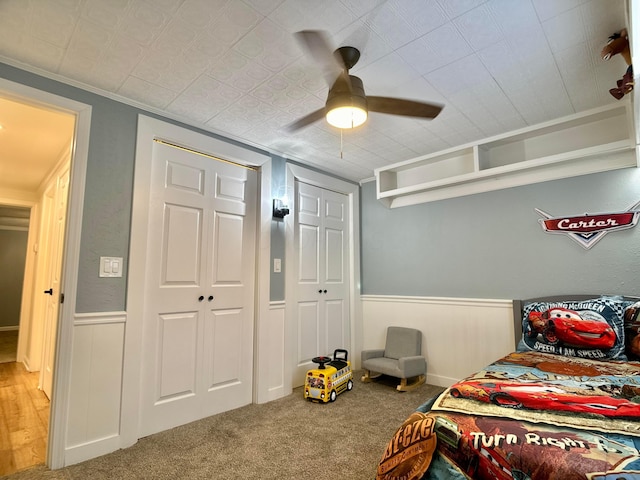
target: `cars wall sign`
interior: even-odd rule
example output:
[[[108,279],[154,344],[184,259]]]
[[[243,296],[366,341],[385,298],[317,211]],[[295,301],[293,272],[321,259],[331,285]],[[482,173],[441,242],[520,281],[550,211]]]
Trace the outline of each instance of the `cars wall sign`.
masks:
[[[539,222],[545,232],[555,234],[562,234],[566,235],[586,249],[590,249],[594,245],[609,232],[627,229],[634,227],[638,222],[640,214],[640,202],[637,202],[628,209],[622,212],[591,214],[585,213],[584,215],[574,216],[555,217],[537,208],[534,210],[542,217]]]

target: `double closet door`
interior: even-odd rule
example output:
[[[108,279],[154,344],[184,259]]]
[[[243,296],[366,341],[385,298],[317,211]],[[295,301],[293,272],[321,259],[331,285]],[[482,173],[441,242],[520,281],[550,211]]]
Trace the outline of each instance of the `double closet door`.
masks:
[[[253,332],[255,267],[255,248],[257,172],[242,167],[222,162],[154,141],[150,193],[143,329],[142,382],[140,432],[144,436],[251,403],[252,396]]]
[[[348,199],[346,195],[300,182],[296,182],[296,207],[295,248],[296,296],[294,322],[295,361],[293,375],[293,386],[300,386],[304,381],[306,371],[314,366],[312,358],[322,355],[333,355],[334,349],[349,349],[350,344],[349,265],[349,216]]]

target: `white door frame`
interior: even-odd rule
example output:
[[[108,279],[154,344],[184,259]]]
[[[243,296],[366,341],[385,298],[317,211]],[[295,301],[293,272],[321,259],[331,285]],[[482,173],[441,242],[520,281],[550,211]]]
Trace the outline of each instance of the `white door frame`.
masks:
[[[348,197],[348,204],[350,219],[348,227],[349,231],[349,307],[351,343],[348,347],[350,358],[355,369],[359,367],[363,333],[360,296],[360,248],[359,227],[360,223],[359,214],[359,186],[316,171],[305,168],[296,164],[287,163],[286,181],[289,206],[292,212],[296,210],[295,182],[298,181],[344,194]],[[287,325],[285,343],[286,356],[284,376],[286,383],[285,389],[290,392],[292,388],[292,377],[296,346],[292,331],[296,321],[295,315],[296,311],[296,279],[295,264],[293,260],[296,256],[295,247],[295,215],[291,214],[285,217],[286,230],[285,234],[287,263],[285,267],[286,273],[285,281],[286,311]]]
[[[144,313],[147,231],[148,223],[152,152],[154,139],[161,139],[173,144],[249,166],[260,166],[271,160],[269,156],[215,138],[210,136],[143,115],[138,115],[138,126],[136,144],[133,197],[127,292],[127,320],[125,332],[120,443],[120,448],[125,448],[134,444],[139,438],[140,426],[138,422],[140,405],[142,349],[142,322]],[[259,225],[256,232],[257,249],[262,249],[258,239],[262,236]],[[261,212],[257,212],[258,219]],[[256,296],[260,296],[256,290]]]
[[[72,152],[68,210],[62,270],[62,291],[65,295],[65,302],[60,307],[58,318],[58,337],[56,343],[56,357],[48,436],[46,464],[52,469],[64,467],[65,447],[70,390],[73,330],[77,291],[81,232],[91,117],[92,106],[0,78],[0,96],[24,103],[74,114],[76,118],[75,131]]]

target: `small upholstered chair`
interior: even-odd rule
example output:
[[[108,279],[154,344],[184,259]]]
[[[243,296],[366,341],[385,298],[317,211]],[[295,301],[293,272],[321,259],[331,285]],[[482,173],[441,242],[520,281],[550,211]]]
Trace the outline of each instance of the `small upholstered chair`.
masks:
[[[422,334],[420,330],[409,328],[391,326],[387,328],[385,349],[364,350],[361,354],[361,363],[365,373],[362,378],[362,382],[368,382],[382,374],[401,379],[396,389],[400,391],[408,391],[426,382],[426,360],[422,355]]]

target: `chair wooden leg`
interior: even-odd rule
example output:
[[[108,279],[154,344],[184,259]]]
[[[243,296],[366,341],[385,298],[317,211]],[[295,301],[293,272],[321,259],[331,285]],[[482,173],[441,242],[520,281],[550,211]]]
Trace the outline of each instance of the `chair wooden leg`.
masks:
[[[411,383],[406,382],[410,379],[404,378],[401,379],[400,385],[396,386],[398,391],[408,391],[412,390],[425,383],[426,379],[426,375],[420,375],[413,378]]]
[[[361,381],[365,383],[369,382],[378,377],[382,375],[379,373],[373,373],[369,370],[364,369],[365,374],[361,377]]]

